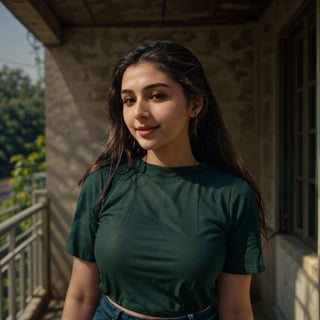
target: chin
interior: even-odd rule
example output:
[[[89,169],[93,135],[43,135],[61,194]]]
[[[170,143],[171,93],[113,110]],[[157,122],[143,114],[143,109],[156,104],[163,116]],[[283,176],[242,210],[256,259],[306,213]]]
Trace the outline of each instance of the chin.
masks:
[[[142,148],[147,151],[150,151],[155,149],[156,147],[156,145],[152,143],[144,142],[137,141],[141,148]]]

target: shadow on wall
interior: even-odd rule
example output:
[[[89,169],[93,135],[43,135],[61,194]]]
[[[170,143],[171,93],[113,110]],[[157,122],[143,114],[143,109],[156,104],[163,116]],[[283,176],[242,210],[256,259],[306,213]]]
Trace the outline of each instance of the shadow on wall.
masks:
[[[276,237],[276,258],[277,286],[277,305],[281,311],[288,320],[298,320],[302,319],[311,320],[317,320],[319,315],[319,302],[318,279],[318,260],[314,251],[304,245],[294,237],[286,235],[280,235]]]

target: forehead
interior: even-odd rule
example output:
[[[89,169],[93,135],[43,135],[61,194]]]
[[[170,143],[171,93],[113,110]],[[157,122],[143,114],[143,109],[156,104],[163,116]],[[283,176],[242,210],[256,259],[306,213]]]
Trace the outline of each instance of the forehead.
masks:
[[[155,64],[148,62],[139,63],[134,65],[129,66],[125,71],[122,78],[122,86],[121,84],[122,89],[126,89],[127,86],[132,87],[137,87],[155,82],[163,82],[171,85],[175,82],[164,72],[159,69]]]

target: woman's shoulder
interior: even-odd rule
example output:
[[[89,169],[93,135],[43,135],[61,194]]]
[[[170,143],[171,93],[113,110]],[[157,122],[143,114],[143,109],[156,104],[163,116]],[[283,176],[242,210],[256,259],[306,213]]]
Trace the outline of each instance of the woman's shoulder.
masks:
[[[84,181],[84,184],[89,184],[96,183],[102,180],[105,180],[106,176],[107,178],[110,172],[110,167],[108,166],[103,166],[101,167],[96,169],[90,172],[89,173]]]
[[[91,184],[97,185],[104,186],[105,184],[113,173],[111,168],[110,165],[105,165],[96,169],[89,173],[85,180],[83,184],[86,185],[93,185]],[[116,170],[116,171],[113,177],[113,180],[125,177],[128,173],[130,171],[128,165],[129,164],[125,162],[121,162]]]
[[[89,172],[82,182],[80,186],[81,194],[94,196],[100,194],[102,190],[104,185],[108,178],[109,170],[107,167],[101,167],[96,170]]]
[[[233,172],[219,168],[213,165],[207,164],[207,172],[206,177],[216,189],[220,189],[225,192],[229,191],[231,193],[235,195],[240,194],[244,195],[245,194],[252,194],[253,190],[249,183],[245,179],[234,172]]]

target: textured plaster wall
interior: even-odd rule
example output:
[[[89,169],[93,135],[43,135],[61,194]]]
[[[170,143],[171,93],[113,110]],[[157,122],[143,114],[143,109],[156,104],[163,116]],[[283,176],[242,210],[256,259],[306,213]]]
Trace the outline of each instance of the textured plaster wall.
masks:
[[[276,260],[277,258],[276,271],[279,279],[276,283],[276,294],[277,304],[287,320],[319,320],[319,307],[318,303],[319,299],[318,274],[317,258],[315,253],[293,237],[288,236],[276,237]]]
[[[75,186],[79,178],[98,153],[108,123],[104,111],[109,76],[114,60],[131,46],[146,39],[170,39],[181,43],[189,47],[203,63],[235,142],[252,173],[258,178],[259,168],[259,146],[257,102],[256,25],[211,28],[207,27],[165,29],[92,29],[68,30],[65,36],[65,45],[57,47],[50,47],[46,53],[46,78],[47,94],[46,98],[47,136],[47,186],[51,203],[52,284],[54,296],[64,296],[70,273],[70,259],[63,251],[73,216],[78,190]]]
[[[279,65],[278,61],[279,51],[278,45],[279,41],[279,36],[283,29],[291,23],[301,7],[307,1],[297,0],[275,0],[269,7],[260,21],[258,31],[258,47],[259,83],[259,107],[260,163],[260,179],[262,191],[266,202],[269,224],[274,232],[279,229],[279,215],[278,200],[279,158],[279,111],[281,107],[279,100]],[[318,284],[317,273],[318,266],[316,257],[312,255],[305,260],[305,251],[296,246],[284,245],[292,243],[292,237],[283,241],[284,236],[280,235],[272,239],[265,251],[265,259],[267,267],[266,273],[262,276],[257,277],[259,292],[264,301],[276,304],[287,320],[318,319],[318,304],[319,294],[317,288]],[[308,261],[307,265],[311,265],[317,269],[310,274],[310,268],[306,268],[304,261]],[[303,247],[302,243],[298,244]]]

